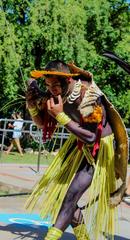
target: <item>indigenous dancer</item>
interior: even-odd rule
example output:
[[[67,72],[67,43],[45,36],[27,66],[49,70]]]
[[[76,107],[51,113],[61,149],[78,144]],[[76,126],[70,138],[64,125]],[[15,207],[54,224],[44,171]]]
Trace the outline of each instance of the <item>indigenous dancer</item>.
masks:
[[[44,70],[40,71],[32,71],[26,96],[28,109],[33,120],[39,128],[43,128],[43,137],[44,141],[51,136],[58,123],[64,126],[70,132],[70,136],[59,151],[44,175],[34,189],[26,204],[28,208],[33,209],[37,202],[41,205],[41,217],[51,216],[52,226],[46,235],[45,240],[55,240],[60,239],[63,233],[70,223],[72,225],[76,238],[79,240],[95,239],[96,240],[101,239],[101,234],[106,233],[114,236],[114,216],[115,208],[120,202],[124,193],[126,184],[127,159],[128,147],[128,140],[126,130],[121,118],[107,98],[94,82],[92,74],[89,72],[81,69],[72,64],[66,64],[59,60],[55,60],[48,63]],[[86,190],[86,204],[84,218],[78,205],[78,201]],[[44,94],[38,87],[37,82],[39,77],[44,77],[47,90]]]

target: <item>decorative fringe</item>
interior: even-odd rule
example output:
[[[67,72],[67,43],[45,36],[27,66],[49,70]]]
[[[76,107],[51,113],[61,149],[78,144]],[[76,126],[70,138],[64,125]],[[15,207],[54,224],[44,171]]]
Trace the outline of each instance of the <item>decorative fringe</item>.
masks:
[[[79,148],[76,147],[69,156],[64,163],[61,171],[50,185],[49,188],[49,190],[46,195],[44,201],[43,199],[43,204],[46,205],[42,211],[41,212],[41,216],[47,216],[45,215],[49,212],[51,215],[53,224],[55,222],[62,205],[64,198],[69,187],[73,179],[74,175],[77,171],[78,168],[82,161],[83,156],[81,156],[82,154],[82,152],[77,149]],[[68,175],[68,165],[70,170]],[[49,200],[49,204],[45,204],[45,202],[48,202]],[[51,202],[55,204],[50,205]]]
[[[114,158],[113,139],[113,135],[111,135],[101,139],[100,145],[100,149],[98,155],[93,180],[91,186],[89,190],[89,198],[88,202],[89,202],[85,211],[85,215],[86,223],[87,226],[90,226],[90,230],[89,228],[90,234],[94,234],[94,239],[97,240],[101,239],[101,234],[103,237],[103,233],[108,234],[109,234],[114,237],[114,227],[115,209],[110,207],[109,203],[110,195],[111,192],[115,191],[116,187],[116,181],[114,167]],[[98,197],[98,202],[97,199],[97,195]]]
[[[48,140],[50,140],[57,127],[57,122],[53,117],[49,115],[46,109],[44,111],[46,112],[44,113],[46,117],[44,121],[44,126],[42,130],[43,134],[43,138],[42,136],[43,142],[46,142]]]
[[[74,143],[76,139],[75,136],[71,135],[70,137],[65,143],[63,147],[58,153],[53,162],[46,172],[45,174],[40,181],[35,187],[33,192],[27,202],[25,207],[30,209],[31,210],[35,207],[36,203],[42,198],[42,201],[40,202],[41,208],[41,217],[45,217],[49,214],[50,214],[52,218],[52,222],[54,223],[60,210],[63,201],[66,193],[69,187],[78,168],[81,163],[84,156],[80,150],[79,151],[78,147],[74,147],[74,148],[70,155],[65,159],[67,153]],[[70,171],[68,171],[68,170],[68,165],[70,169]],[[42,196],[43,194],[44,192],[44,196]]]
[[[50,183],[55,179],[57,175],[60,171],[60,169],[64,160],[66,154],[66,150],[69,150],[72,145],[76,139],[72,134],[65,143],[64,145],[61,149],[57,154],[55,158],[50,166],[39,182],[40,183],[36,183],[36,186],[35,186],[33,191],[25,205],[25,207],[30,209],[31,211],[34,208],[36,203],[42,194],[44,190],[44,193],[46,189],[48,184]]]
[[[87,232],[86,225],[85,224],[81,224],[77,226],[78,227],[73,228],[73,230],[75,234],[77,240],[90,240],[89,236]]]
[[[114,236],[114,217],[115,209],[109,206],[109,202],[111,193],[115,192],[116,186],[116,182],[114,166],[114,158],[113,139],[113,135],[108,136],[101,139],[100,143],[100,147],[98,155],[96,165],[87,144],[80,151],[77,146],[75,148],[76,138],[74,135],[71,135],[57,154],[55,158],[43,177],[41,179],[34,189],[26,204],[26,208],[33,209],[36,203],[40,203],[41,212],[41,216],[43,217],[51,216],[51,220],[52,224],[54,224],[61,208],[64,198],[71,183],[84,157],[86,157],[87,161],[95,167],[95,170],[91,186],[88,192],[90,197],[86,199],[86,203],[88,202],[84,215],[85,223],[88,227],[89,235],[94,237],[93,239],[97,240],[101,239],[99,235],[108,234]],[[73,149],[69,155],[68,152],[72,147]]]

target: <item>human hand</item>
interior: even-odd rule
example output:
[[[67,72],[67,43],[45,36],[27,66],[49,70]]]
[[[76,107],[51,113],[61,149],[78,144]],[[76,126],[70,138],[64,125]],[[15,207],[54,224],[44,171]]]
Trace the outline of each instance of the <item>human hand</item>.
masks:
[[[48,111],[52,117],[53,115],[54,119],[59,113],[63,112],[63,102],[61,96],[62,95],[58,95],[58,100],[57,98],[58,102],[59,103],[55,103],[54,100],[54,99],[52,96],[47,102],[47,107]]]
[[[8,128],[14,128],[14,126],[10,123],[8,123]]]
[[[32,108],[36,106],[36,102],[39,97],[40,93],[40,90],[37,84],[36,80],[32,79],[29,79],[28,83],[28,87],[26,92],[25,94],[28,108]]]

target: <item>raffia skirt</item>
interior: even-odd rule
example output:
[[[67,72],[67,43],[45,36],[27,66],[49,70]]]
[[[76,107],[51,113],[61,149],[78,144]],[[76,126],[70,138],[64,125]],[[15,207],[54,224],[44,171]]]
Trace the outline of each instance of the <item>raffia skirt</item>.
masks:
[[[103,232],[114,236],[114,232],[115,208],[111,208],[109,205],[110,193],[114,192],[116,188],[116,181],[114,167],[114,156],[113,139],[114,139],[113,134],[100,139],[100,148],[98,154],[96,164],[90,152],[90,148],[85,144],[81,150],[76,146],[72,148],[77,138],[73,135],[69,137],[55,157],[52,163],[46,171],[42,178],[35,186],[33,191],[26,204],[26,208],[31,210],[35,207],[36,203],[39,203],[41,208],[41,215],[43,218],[46,217],[51,216],[52,225],[54,224],[61,208],[64,199],[68,189],[80,165],[85,157],[87,161],[93,165],[95,169],[93,179],[90,187],[88,191],[88,195],[86,201],[87,206],[84,213],[85,223],[88,228],[90,235],[93,234],[95,240],[102,239],[99,237],[101,232]],[[71,150],[70,154],[66,154]]]

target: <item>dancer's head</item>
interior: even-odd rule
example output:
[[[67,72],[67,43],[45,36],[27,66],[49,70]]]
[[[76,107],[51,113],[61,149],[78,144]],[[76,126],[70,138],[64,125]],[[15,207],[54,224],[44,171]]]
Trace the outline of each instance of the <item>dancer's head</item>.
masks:
[[[75,76],[80,75],[76,73],[71,73],[69,68],[67,64],[60,60],[53,60],[48,63],[44,69],[44,70],[37,71],[37,70],[31,72],[31,76],[35,78],[43,77],[45,79],[45,83],[47,88],[52,95],[56,97],[56,96],[60,95],[63,97],[70,93],[72,88],[73,84],[74,81],[72,77]]]
[[[60,95],[65,96],[68,92],[70,83],[72,82],[72,79],[70,71],[68,66],[63,61],[57,60],[55,60],[50,62],[46,65],[45,70],[53,73],[55,74],[48,74],[44,75],[45,77],[45,83],[47,88],[51,93],[54,96]],[[59,76],[58,74],[59,72]]]

